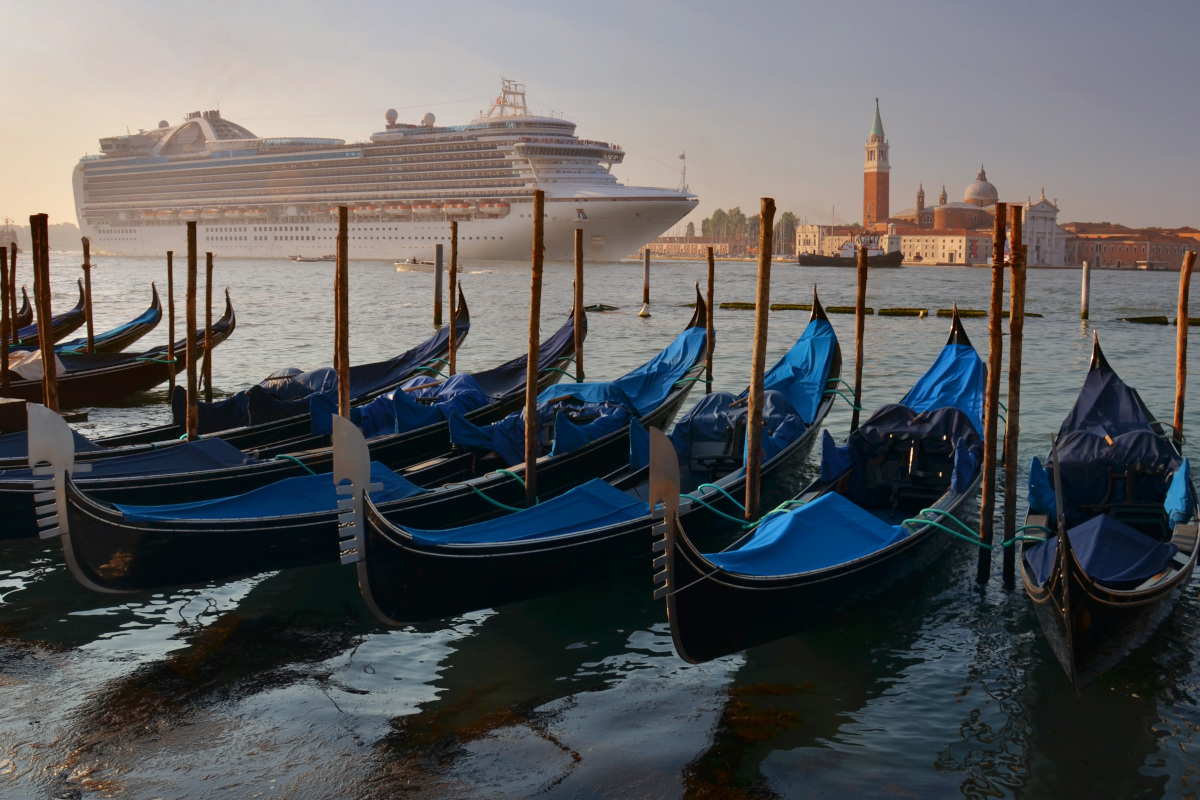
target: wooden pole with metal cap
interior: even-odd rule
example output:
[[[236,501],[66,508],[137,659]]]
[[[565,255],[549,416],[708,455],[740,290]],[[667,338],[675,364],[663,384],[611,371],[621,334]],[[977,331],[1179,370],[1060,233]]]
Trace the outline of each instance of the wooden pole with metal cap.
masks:
[[[752,352],[751,377],[747,407],[746,481],[745,515],[747,520],[757,520],[760,514],[761,455],[763,389],[768,333],[768,319],[770,302],[771,250],[775,204],[773,198],[761,198],[758,271],[755,313],[754,347]]]
[[[538,457],[538,423],[537,414],[539,337],[544,249],[544,190],[536,190],[534,195],[532,269],[530,299],[525,416],[525,474],[526,506],[532,506],[536,500],[537,488],[536,462]]]

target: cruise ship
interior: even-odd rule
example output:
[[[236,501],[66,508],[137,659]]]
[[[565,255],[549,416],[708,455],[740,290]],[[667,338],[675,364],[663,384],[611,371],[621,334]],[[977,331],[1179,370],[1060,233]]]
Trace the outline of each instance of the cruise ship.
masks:
[[[575,229],[583,228],[585,256],[590,261],[615,261],[632,253],[679,221],[697,205],[698,198],[687,191],[622,185],[610,171],[625,158],[619,145],[577,138],[573,122],[528,113],[523,85],[504,79],[500,93],[483,116],[464,126],[438,126],[432,113],[415,124],[401,123],[395,110],[386,111],[386,128],[360,143],[321,138],[261,138],[215,111],[192,112],[178,126],[162,121],[156,129],[100,139],[100,154],[85,156],[74,169],[73,185],[80,230],[100,253],[152,256],[186,249],[186,221],[197,221],[199,249],[228,257],[316,258],[335,251],[338,206],[348,206],[350,257],[421,261],[433,258],[437,244],[449,245],[451,222],[458,221],[459,257],[463,261],[528,259],[531,253],[533,192],[545,190],[544,228],[547,259],[573,259]]]

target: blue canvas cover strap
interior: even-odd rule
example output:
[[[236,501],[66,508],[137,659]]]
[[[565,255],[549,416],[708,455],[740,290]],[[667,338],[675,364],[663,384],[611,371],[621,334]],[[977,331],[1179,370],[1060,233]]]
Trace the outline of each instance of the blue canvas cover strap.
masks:
[[[434,545],[461,544],[482,544],[541,539],[588,530],[638,519],[646,515],[646,501],[616,489],[601,479],[593,479],[559,496],[506,516],[465,526],[440,530],[406,529],[417,543]]]
[[[965,414],[977,432],[982,432],[983,401],[986,378],[986,367],[972,346],[960,344],[946,344],[932,366],[902,399],[901,404],[917,412],[921,412],[948,407],[958,408]]]
[[[719,553],[704,554],[706,559],[729,572],[757,576],[779,576],[810,572],[849,562],[867,556],[903,539],[907,534],[901,526],[890,525],[835,492],[830,492],[807,504],[789,512],[771,517],[756,529],[753,536],[738,549]]]
[[[1087,575],[1094,580],[1116,588],[1140,583],[1152,577],[1165,569],[1178,550],[1174,544],[1155,540],[1107,514],[1101,514],[1069,529],[1071,547],[1076,559]],[[1024,555],[1039,585],[1044,585],[1053,573],[1058,545],[1058,537],[1054,537],[1025,549]]]
[[[330,472],[284,479],[241,495],[204,501],[168,505],[146,506],[114,504],[127,521],[199,520],[253,519],[337,511],[338,499]],[[371,462],[371,483],[380,483],[384,488],[369,494],[374,503],[385,503],[429,491],[416,486],[378,462]]]

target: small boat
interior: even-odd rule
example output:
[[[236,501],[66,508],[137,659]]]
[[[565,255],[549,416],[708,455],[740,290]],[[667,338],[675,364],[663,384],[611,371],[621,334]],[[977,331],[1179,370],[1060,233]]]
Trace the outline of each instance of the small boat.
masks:
[[[826,256],[805,252],[798,254],[798,265],[803,266],[825,266],[856,267],[859,248],[864,243],[868,246],[868,268],[893,268],[902,266],[903,255],[901,251],[886,253],[873,243],[851,240],[843,243],[838,256]]]
[[[509,204],[503,201],[483,201],[478,204],[478,209],[481,214],[500,217],[507,215],[510,209]]]
[[[412,208],[411,204],[405,203],[394,203],[385,205],[384,208],[385,213],[389,215],[407,215],[412,213]]]
[[[317,257],[311,257],[298,255],[291,259],[295,262],[304,262],[308,263],[313,262],[334,262],[336,259],[335,255],[331,254],[328,254]]]
[[[32,324],[34,320],[34,311],[29,300],[26,287],[22,285],[22,304],[16,314],[16,321],[14,326],[18,331]]]
[[[442,208],[443,212],[449,215],[457,215],[470,214],[473,208],[471,204],[467,202],[457,201],[445,203]]]
[[[179,219],[182,221],[193,221],[198,220],[200,216],[200,212],[195,209],[187,209],[179,211]]]
[[[224,218],[231,220],[237,220],[243,218],[247,212],[241,209],[229,209],[224,212]]]
[[[266,218],[267,214],[266,210],[262,208],[253,208],[255,209],[250,209],[245,212],[244,216],[249,219],[253,219],[257,220]]]
[[[1154,420],[1136,390],[1126,385],[1107,362],[1096,336],[1088,374],[1076,402],[1060,428],[1047,468],[1035,457],[1030,465],[1028,529],[1044,531],[1044,541],[1022,540],[1019,557],[1022,579],[1045,637],[1076,691],[1082,690],[1146,642],[1166,618],[1190,582],[1199,551],[1196,500],[1188,459],[1183,459],[1171,428]]]
[[[412,212],[417,215],[422,215],[426,216],[440,214],[442,213],[442,204],[429,202],[415,203],[412,206]]]
[[[82,279],[78,279],[78,297],[76,305],[72,308],[60,314],[53,315],[51,321],[51,338],[56,343],[72,333],[86,323],[86,316],[85,299]],[[24,349],[36,348],[40,346],[40,341],[38,323],[34,322],[18,330],[16,347]]]
[[[63,540],[68,566],[81,583],[100,592],[131,591],[227,579],[239,575],[333,561],[338,558],[339,508],[334,486],[344,472],[341,455],[325,438],[324,447],[296,453],[311,468],[334,471],[309,476],[289,460],[249,462],[246,455],[215,438],[170,447],[138,459],[143,467],[152,459],[164,470],[173,467],[176,473],[143,477],[171,506],[128,505],[130,481],[120,478],[120,459],[86,463],[91,471],[69,486],[65,517],[72,535]],[[527,361],[520,357],[492,369],[433,383],[427,375],[421,383],[355,410],[353,424],[330,412],[331,405],[314,411],[337,440],[337,424],[357,425],[372,478],[388,488],[375,498],[382,503],[395,503],[429,491],[391,471],[389,462],[419,460],[423,453],[448,451],[449,441],[444,415],[448,408],[466,409],[475,420],[495,419],[523,401]],[[539,355],[539,385],[548,386],[558,380],[574,349],[574,319],[570,319],[542,345]],[[200,502],[178,502],[195,491],[196,465],[220,459],[227,465],[211,471],[213,480],[243,494]],[[75,458],[70,452],[52,457],[55,465]],[[381,422],[390,406],[394,422]],[[116,558],[123,561],[119,571],[109,568]],[[267,481],[260,480],[267,472],[276,476]]]
[[[141,221],[147,221],[154,220],[158,218],[158,213],[154,211],[143,211],[140,215]]]
[[[955,316],[949,341],[933,365],[898,404],[883,406],[839,447],[825,431],[820,477],[794,499],[771,512],[732,545],[706,551],[699,543],[733,526],[713,516],[707,526],[691,518],[686,528],[677,524],[682,511],[675,458],[663,458],[663,437],[652,430],[651,507],[663,502],[655,566],[665,568],[655,576],[655,599],[665,599],[675,650],[686,662],[702,662],[800,632],[913,576],[931,564],[954,540],[943,529],[955,525],[968,526],[977,509],[982,449],[981,422],[986,369]]]
[[[179,213],[175,210],[165,210],[167,209],[158,211],[156,217],[158,220],[167,221],[174,219]]]
[[[645,499],[649,495],[646,429],[635,421],[631,423],[631,462],[602,480],[597,478],[532,507],[461,527],[418,530],[394,521],[367,495],[360,534],[344,546],[345,560],[357,562],[359,588],[368,607],[385,624],[404,625],[448,617],[532,598],[644,568],[651,554],[651,517]],[[803,335],[766,376],[764,487],[785,497],[795,492],[807,457],[833,401],[841,360],[837,339],[821,305],[814,296],[813,315]],[[686,477],[697,517],[738,512],[730,497],[745,493],[746,395],[719,392],[708,395],[675,427],[670,446]],[[362,465],[351,473],[366,474]]]
[[[204,220],[214,220],[224,216],[224,212],[222,209],[214,208],[204,209],[201,215]]]

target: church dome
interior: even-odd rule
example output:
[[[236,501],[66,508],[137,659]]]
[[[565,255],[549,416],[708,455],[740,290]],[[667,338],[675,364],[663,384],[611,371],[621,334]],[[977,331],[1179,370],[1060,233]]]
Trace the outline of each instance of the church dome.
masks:
[[[998,200],[998,192],[995,186],[987,180],[986,173],[982,165],[976,180],[968,186],[964,194],[964,202],[980,206],[994,205]]]

